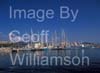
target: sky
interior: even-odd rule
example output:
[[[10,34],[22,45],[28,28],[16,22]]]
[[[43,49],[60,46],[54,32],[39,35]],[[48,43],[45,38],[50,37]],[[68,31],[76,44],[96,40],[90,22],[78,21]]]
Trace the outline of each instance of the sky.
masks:
[[[61,30],[64,29],[67,34],[66,35],[69,41],[74,41],[91,42],[99,42],[100,44],[100,0],[0,0],[0,40],[8,39],[8,34],[13,30],[18,30],[22,33],[21,34],[28,32],[30,32],[31,27],[32,28],[34,32],[40,31],[44,29],[44,30],[48,30],[52,33],[56,30],[59,34]],[[10,19],[9,16],[9,6],[11,6],[16,9],[23,9],[23,8],[27,10],[30,9],[34,9],[36,10],[41,9],[45,9],[45,10],[49,9],[53,9],[55,12],[55,18],[51,20],[46,19],[45,21],[40,23],[35,20],[24,19],[18,20],[20,19]],[[59,14],[59,10],[60,6],[67,6],[71,9],[76,10],[74,9],[79,9],[79,13],[75,22],[70,22],[70,19],[62,20],[63,19],[58,19]]]

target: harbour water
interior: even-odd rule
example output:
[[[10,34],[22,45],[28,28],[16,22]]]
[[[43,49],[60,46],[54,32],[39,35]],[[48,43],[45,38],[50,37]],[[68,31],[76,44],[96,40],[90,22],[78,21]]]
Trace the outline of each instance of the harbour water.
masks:
[[[18,60],[17,60],[15,65],[12,65],[12,63],[10,53],[0,53],[0,73],[24,73],[22,72],[27,73],[66,73],[66,72],[70,73],[74,73],[78,71],[80,72],[85,71],[92,71],[89,69],[92,69],[94,71],[99,71],[100,67],[100,48],[93,48],[95,49],[87,48],[67,48],[69,49],[65,49],[57,50],[47,49],[40,51],[21,51],[17,53],[18,52],[13,52],[11,53],[13,57],[13,58],[17,55],[15,54],[19,54],[20,57],[23,57],[23,54],[25,54],[25,59],[24,57],[23,63],[24,64],[20,65]],[[29,58],[30,56],[28,54],[36,55],[36,57],[35,58],[31,58],[33,59],[37,58],[38,56],[40,61],[40,58],[44,56],[50,59],[47,61],[51,61],[50,58],[51,57],[55,56],[56,57],[60,56],[62,58],[66,57],[66,56],[71,58],[67,58],[67,61],[65,62],[70,62],[70,64],[68,63],[64,65],[65,64],[60,65],[60,61],[57,62],[57,65],[55,65],[54,61],[51,66],[50,64],[49,66],[49,62],[48,65],[40,65],[42,64],[36,65],[37,64],[33,65],[34,64],[30,65],[31,64],[27,65],[26,64],[26,60],[29,60],[28,62],[30,61]],[[87,56],[89,59],[89,64],[88,66],[86,62],[85,61],[83,66],[82,64],[83,58],[82,60],[83,55],[84,56]],[[75,58],[74,58],[75,56],[80,57],[74,61],[76,61],[75,63],[78,62],[77,64],[74,64],[73,62]],[[80,60],[80,62],[78,61],[76,60]],[[64,62],[64,61],[65,60],[61,61]],[[84,53],[81,52],[83,51]],[[36,61],[35,63],[37,63]]]

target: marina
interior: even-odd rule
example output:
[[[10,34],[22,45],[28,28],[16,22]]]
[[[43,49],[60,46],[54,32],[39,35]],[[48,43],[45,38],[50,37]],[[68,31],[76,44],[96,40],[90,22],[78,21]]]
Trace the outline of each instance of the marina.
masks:
[[[28,72],[32,71],[33,72],[37,72],[34,70],[39,70],[40,72],[38,73],[41,73],[41,71],[45,72],[47,70],[52,70],[49,72],[55,72],[56,69],[57,71],[57,73],[65,71],[64,72],[68,71],[68,73],[73,73],[74,71],[74,73],[79,71],[79,68],[82,71],[87,71],[87,68],[90,72],[91,71],[91,67],[94,71],[96,66],[97,70],[100,69],[100,58],[96,55],[100,55],[99,51],[100,49],[100,44],[96,43],[82,42],[69,42],[65,32],[63,29],[58,37],[58,33],[56,31],[50,36],[52,37],[48,37],[48,40],[44,39],[43,41],[38,40],[35,42],[29,40],[28,34],[24,34],[24,41],[21,41],[22,39],[23,38],[18,35],[20,35],[19,33],[15,34],[17,32],[15,32],[12,34],[10,34],[10,38],[14,41],[1,41],[0,44],[0,72],[4,72],[2,73],[8,72],[12,73],[13,72],[18,72],[20,73],[22,71],[27,73]],[[41,34],[43,38],[44,34],[45,32],[46,34],[46,39],[47,37],[47,32],[42,31]],[[32,36],[33,36],[33,32],[32,29],[29,35]],[[20,42],[19,40],[18,42],[19,36],[20,38]],[[29,42],[26,42],[27,41]],[[73,72],[72,71],[73,69]]]
[[[12,71],[14,72],[29,71],[29,72],[32,71],[34,72],[36,70],[42,71],[42,69],[44,73],[47,69],[48,71],[51,70],[51,72],[56,72],[53,70],[60,69],[56,71],[59,72],[57,71],[61,72],[59,71],[65,71],[64,73],[66,72],[66,69],[69,73],[78,72],[80,68],[80,72],[81,71],[85,70],[83,71],[89,70],[90,72],[92,68],[92,71],[95,70],[95,66],[97,70],[100,69],[100,57],[96,55],[100,55],[99,51],[100,49],[96,48],[98,49],[94,48],[96,49],[92,49],[88,48],[90,49],[84,49],[85,53],[84,51],[84,56],[90,57],[89,58],[89,65],[85,63],[84,64],[86,65],[82,65],[82,61],[74,61],[74,60],[78,60],[80,59],[81,60],[82,58],[82,49],[76,49],[78,50],[73,49],[69,49],[63,50],[65,49],[59,50],[52,50],[48,49],[50,50],[33,51],[22,51],[9,53],[5,53],[1,54],[0,52],[0,71],[4,71],[4,73],[6,72],[10,72],[12,73]],[[17,61],[15,61],[15,57],[17,53],[19,55],[20,61],[18,60],[18,56],[16,60]],[[12,54],[13,63],[16,62],[15,63],[13,66],[11,59],[10,54]],[[36,56],[31,59],[30,58],[30,57],[31,55]],[[56,57],[52,59],[54,60],[52,61],[49,59],[53,57]],[[78,59],[77,58],[75,59],[75,55],[76,56],[80,58]],[[49,63],[48,65],[48,62],[52,62],[51,64]],[[64,62],[64,57],[66,58]],[[56,58],[58,59],[56,63]],[[73,70],[73,72],[70,71]],[[18,62],[20,62],[21,60],[21,63]],[[67,59],[66,57],[67,55]],[[85,61],[86,63],[86,60]]]

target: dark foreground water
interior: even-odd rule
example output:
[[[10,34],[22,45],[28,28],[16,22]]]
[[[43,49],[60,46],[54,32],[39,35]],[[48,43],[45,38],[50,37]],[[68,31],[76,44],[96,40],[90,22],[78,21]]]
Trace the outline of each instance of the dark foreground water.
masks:
[[[79,73],[94,72],[92,73],[96,72],[99,73],[100,71],[100,49],[98,48],[93,49],[89,48],[68,48],[70,49],[54,50],[50,50],[46,49],[41,51],[21,51],[17,53],[16,52],[10,53],[0,53],[0,73]],[[21,65],[19,62],[18,56],[15,63],[14,66],[11,59],[12,58],[14,60],[16,56],[16,54],[20,57],[21,61]],[[57,60],[57,63],[55,60],[51,60],[52,57],[58,57],[56,58],[60,57],[61,58]]]

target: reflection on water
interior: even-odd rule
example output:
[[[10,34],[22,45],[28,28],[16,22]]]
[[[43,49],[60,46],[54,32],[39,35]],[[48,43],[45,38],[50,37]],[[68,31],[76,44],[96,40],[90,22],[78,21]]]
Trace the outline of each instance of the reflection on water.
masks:
[[[43,56],[49,56],[47,57],[56,56],[63,56],[61,57],[70,56],[70,57],[77,56],[82,57],[82,49],[81,49],[75,48],[77,49],[70,49],[58,50],[54,50],[48,49],[41,51],[25,51],[17,52],[21,55],[24,53],[29,53],[34,54],[40,57],[41,58]],[[22,70],[20,71],[25,71],[25,70],[22,69],[26,68],[26,70],[26,72],[30,70],[31,71],[35,72],[35,70],[32,70],[36,68],[32,66],[30,67],[25,67],[25,65],[21,66],[22,67],[18,66],[12,66],[12,64],[9,55],[10,57],[9,53],[0,53],[0,67],[1,71],[3,69],[8,69],[7,72],[9,69],[9,68],[14,70],[14,69],[18,69],[17,68]],[[100,52],[99,54],[100,49],[84,49],[85,53],[84,51],[85,56],[88,56],[90,59],[90,65],[93,66],[100,68]],[[13,55],[16,55],[16,52],[14,52]],[[68,67],[66,67],[66,69],[71,69]],[[37,68],[38,70],[40,66],[38,66]],[[58,72],[54,71],[52,72],[56,73]],[[45,68],[48,69],[46,68],[50,68],[46,66]],[[48,71],[50,72],[46,72],[49,73],[53,71]],[[55,69],[57,70],[57,66]],[[35,73],[39,73],[41,72],[37,72]],[[17,70],[14,71],[18,72],[17,71]]]

